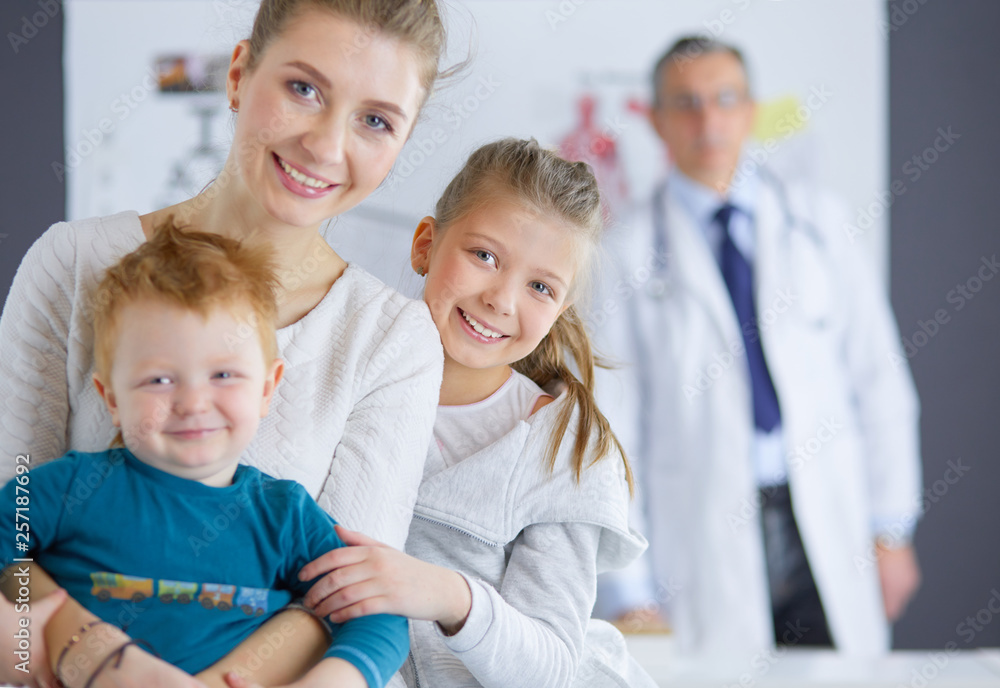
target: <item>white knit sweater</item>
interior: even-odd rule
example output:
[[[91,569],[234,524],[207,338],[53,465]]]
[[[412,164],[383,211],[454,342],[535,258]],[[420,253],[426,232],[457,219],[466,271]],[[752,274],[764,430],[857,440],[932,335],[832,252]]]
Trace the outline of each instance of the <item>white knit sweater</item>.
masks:
[[[287,366],[268,413],[241,461],[276,477],[296,480],[339,522],[401,549],[405,541],[433,425],[441,378],[443,357],[439,337],[424,303],[405,298],[351,264],[320,303],[301,320],[277,331],[278,347]],[[32,466],[61,456],[68,450],[94,451],[106,448],[115,433],[109,414],[92,384],[93,362],[92,294],[105,269],[145,241],[137,212],[53,225],[29,250],[18,269],[0,321],[0,483],[12,478],[17,454],[30,454]]]

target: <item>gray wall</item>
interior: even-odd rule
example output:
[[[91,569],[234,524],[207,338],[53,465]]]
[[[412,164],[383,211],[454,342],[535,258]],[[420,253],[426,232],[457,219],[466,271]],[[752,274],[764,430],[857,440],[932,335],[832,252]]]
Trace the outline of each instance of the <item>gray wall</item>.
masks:
[[[921,399],[924,478],[928,508],[915,537],[924,571],[924,586],[895,630],[897,644],[904,647],[941,647],[953,640],[959,647],[1000,645],[1000,619],[986,605],[995,593],[1000,604],[1000,467],[997,457],[1000,442],[1000,275],[979,284],[978,269],[994,277],[981,260],[1000,259],[1000,236],[997,219],[1000,90],[998,86],[1000,4],[990,0],[909,0],[890,3],[901,23],[890,35],[890,173],[908,188],[892,205],[890,256],[892,299],[902,335],[915,345],[910,362]],[[933,151],[938,128],[959,137],[944,152]],[[956,472],[947,474],[954,484],[945,483],[949,461],[969,469],[955,482]],[[969,291],[971,300],[957,290],[958,284]],[[919,155],[926,171],[911,159]]]
[[[995,219],[998,175],[991,155],[1000,150],[998,81],[1000,4],[989,0],[903,0],[890,2],[897,22],[890,34],[891,175],[884,187],[899,179],[907,189],[892,205],[892,296],[902,334],[916,346],[911,363],[923,406],[922,430],[928,510],[915,538],[924,570],[925,584],[896,630],[897,647],[938,648],[953,640],[959,647],[1000,646],[1000,620],[986,607],[995,590],[1000,591],[1000,463],[994,460],[1000,441],[1000,367],[994,358],[1000,336],[1000,278],[976,284],[982,258],[1000,257],[1000,236]],[[50,19],[15,53],[8,34],[20,34],[47,0],[4,0],[0,5],[0,64],[2,161],[0,172],[0,298],[4,300],[19,259],[45,227],[64,216],[64,189],[50,167],[62,158],[62,13]],[[938,128],[949,131],[959,135],[943,152],[933,151]],[[948,463],[968,468],[957,481]],[[958,284],[969,290],[971,300],[956,290]],[[912,159],[916,154],[927,169],[920,169]]]
[[[63,218],[65,213],[65,186],[51,169],[54,161],[63,162],[63,79],[62,60],[63,16],[60,3],[35,0],[1,0],[0,5],[0,115],[0,149],[4,158],[0,168],[0,299],[5,301],[11,280],[22,256],[41,232],[51,224]]]

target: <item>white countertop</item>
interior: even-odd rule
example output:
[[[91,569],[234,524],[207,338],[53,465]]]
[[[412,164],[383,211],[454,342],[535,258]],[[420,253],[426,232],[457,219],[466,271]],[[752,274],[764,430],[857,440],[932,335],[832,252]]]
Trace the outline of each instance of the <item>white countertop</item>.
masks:
[[[762,653],[743,660],[705,660],[676,656],[670,636],[648,635],[626,636],[630,652],[661,686],[679,686],[686,688],[784,688],[811,686],[831,688],[1000,688],[1000,649],[896,651],[879,658],[857,659],[845,658],[832,651],[800,648],[778,648],[772,653]]]

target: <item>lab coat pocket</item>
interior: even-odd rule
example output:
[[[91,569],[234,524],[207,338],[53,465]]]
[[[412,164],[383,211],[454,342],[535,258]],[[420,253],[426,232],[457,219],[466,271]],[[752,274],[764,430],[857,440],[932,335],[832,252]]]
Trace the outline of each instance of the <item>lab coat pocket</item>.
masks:
[[[803,236],[799,233],[794,233],[789,239],[792,258],[789,262],[790,278],[784,290],[779,289],[773,307],[779,309],[787,305],[789,311],[800,326],[823,330],[831,327],[837,311],[837,291],[835,285],[836,276],[831,272],[832,266],[822,253],[822,248],[816,245],[816,238]]]

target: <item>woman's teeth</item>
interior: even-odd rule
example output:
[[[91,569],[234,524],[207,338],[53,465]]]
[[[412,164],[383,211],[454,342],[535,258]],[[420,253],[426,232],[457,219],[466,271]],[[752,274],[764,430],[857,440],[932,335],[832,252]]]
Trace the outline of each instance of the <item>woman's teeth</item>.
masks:
[[[296,169],[290,166],[278,157],[278,160],[283,170],[296,181],[306,186],[313,188],[326,188],[332,185],[308,176],[300,172]]]
[[[504,336],[502,333],[496,332],[484,327],[473,318],[463,311],[462,314],[465,319],[475,331],[485,337],[494,338],[499,338]]]

